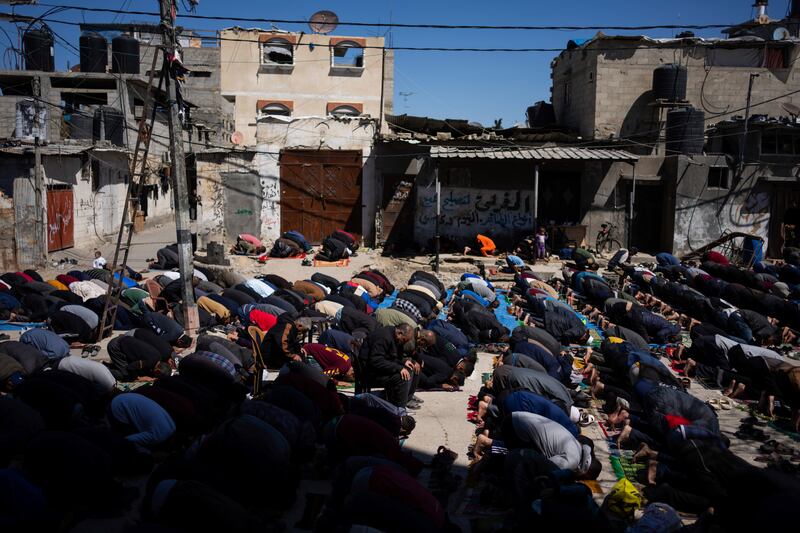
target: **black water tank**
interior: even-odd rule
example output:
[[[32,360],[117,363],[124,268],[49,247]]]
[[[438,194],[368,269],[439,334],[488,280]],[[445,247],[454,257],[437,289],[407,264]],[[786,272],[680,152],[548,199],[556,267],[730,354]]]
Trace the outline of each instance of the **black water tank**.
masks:
[[[79,37],[80,59],[80,68],[82,72],[105,73],[107,69],[108,58],[107,41],[102,35],[92,32],[85,32]]]
[[[655,69],[653,75],[653,88],[654,98],[658,100],[666,100],[671,102],[682,101],[686,101],[686,96],[688,72],[686,67],[673,64],[666,64]]]
[[[101,139],[101,121],[104,125],[105,140],[110,142],[115,145],[120,146],[124,146],[124,139],[125,123],[124,118],[121,112],[113,107],[104,106],[95,110],[93,121],[93,139],[96,141]]]
[[[76,111],[64,115],[65,121],[68,116],[68,134],[70,139],[92,139],[94,134],[94,117],[85,111]]]
[[[54,41],[51,33],[43,30],[34,29],[25,33],[23,37],[23,49],[26,70],[31,70],[51,72],[54,71]]]
[[[140,74],[140,48],[139,41],[130,35],[123,34],[116,37],[112,40],[112,73]]]
[[[701,154],[704,146],[704,112],[691,107],[672,109],[667,113],[666,126],[666,155],[674,155],[681,154],[686,155]]]

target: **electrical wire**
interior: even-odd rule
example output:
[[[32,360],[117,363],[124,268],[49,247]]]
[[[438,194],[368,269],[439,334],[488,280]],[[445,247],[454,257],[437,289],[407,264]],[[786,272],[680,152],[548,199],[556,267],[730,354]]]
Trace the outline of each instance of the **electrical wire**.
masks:
[[[623,25],[500,25],[470,24],[461,25],[449,24],[417,23],[384,23],[339,21],[338,26],[403,28],[414,29],[478,30],[549,31],[613,30],[627,30],[634,31],[643,30],[666,29],[670,30],[685,29],[697,30],[704,29],[722,29],[738,25],[736,23],[728,24],[697,24],[693,25],[679,24]],[[188,19],[226,21],[272,24],[307,24],[309,20],[301,19],[292,19],[233,17],[190,14],[181,14],[180,16]],[[158,12],[138,11],[124,11],[107,8],[93,8],[78,6],[40,3],[39,6],[76,10],[84,12],[105,13],[121,13],[134,15],[155,16],[161,16]]]

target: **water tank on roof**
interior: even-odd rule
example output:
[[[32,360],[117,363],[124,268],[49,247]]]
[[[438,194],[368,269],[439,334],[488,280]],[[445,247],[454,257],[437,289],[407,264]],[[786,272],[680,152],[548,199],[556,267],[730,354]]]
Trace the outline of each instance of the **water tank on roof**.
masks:
[[[93,129],[94,117],[89,112],[76,110],[68,114],[65,113],[64,118],[68,126],[68,134],[70,139],[93,139]]]
[[[125,121],[121,112],[115,108],[107,106],[102,106],[95,110],[93,121],[93,140],[101,140],[101,132],[104,132],[104,140],[109,141],[113,144],[119,146],[124,146],[124,141]]]
[[[108,58],[107,41],[102,35],[92,32],[85,32],[79,37],[80,60],[80,68],[82,72],[105,73],[107,69]]]
[[[655,69],[653,75],[653,88],[654,98],[658,100],[665,100],[670,102],[685,101],[688,75],[687,67],[673,64],[666,64]]]
[[[122,34],[112,40],[112,73],[139,74],[140,68],[140,48],[139,41],[130,35]]]
[[[48,110],[47,106],[33,99],[25,99],[17,102],[16,106],[15,129],[15,138],[28,141],[33,141],[37,137],[43,141],[47,141],[48,124]]]
[[[25,60],[25,69],[50,72],[54,71],[54,42],[52,34],[48,31],[37,29],[33,29],[26,32],[23,36],[23,53]]]
[[[672,109],[667,113],[666,126],[666,155],[673,155],[681,154],[686,155],[701,154],[704,146],[704,135],[705,131],[704,122],[705,117],[703,111],[690,107]]]

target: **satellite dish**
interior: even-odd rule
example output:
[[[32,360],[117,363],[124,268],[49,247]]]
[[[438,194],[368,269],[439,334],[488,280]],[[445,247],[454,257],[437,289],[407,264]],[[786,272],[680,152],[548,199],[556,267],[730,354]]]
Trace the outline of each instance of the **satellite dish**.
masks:
[[[322,10],[313,14],[309,20],[309,27],[314,33],[323,34],[327,34],[335,30],[338,25],[339,20],[337,15],[333,12],[328,10]]]
[[[782,27],[777,27],[773,33],[773,40],[785,40],[790,39],[791,35],[787,28]]]
[[[230,139],[232,144],[236,145],[240,145],[242,144],[244,140],[244,136],[241,132],[237,131],[236,131],[231,134],[231,135]]]

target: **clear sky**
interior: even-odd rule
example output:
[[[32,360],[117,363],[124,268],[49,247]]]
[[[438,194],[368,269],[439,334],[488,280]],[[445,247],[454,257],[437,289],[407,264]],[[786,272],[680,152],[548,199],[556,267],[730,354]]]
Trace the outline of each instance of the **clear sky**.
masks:
[[[460,0],[344,0],[306,1],[202,0],[196,12],[203,15],[291,19],[306,19],[317,10],[326,9],[336,12],[342,21],[511,25],[579,25],[724,24],[741,22],[752,17],[752,0],[581,0],[544,2],[540,0]],[[489,53],[397,51],[395,65],[395,112],[444,118],[464,118],[489,126],[502,117],[504,127],[523,121],[526,107],[540,100],[550,101],[550,62],[558,53]],[[570,38],[590,38],[595,32],[393,29],[387,36],[395,46],[493,47],[515,48],[562,48]],[[145,11],[157,11],[158,0],[42,0],[46,3]],[[62,20],[96,22],[127,22],[148,20],[142,16],[86,13],[68,11],[52,17]],[[333,35],[385,35],[387,28],[365,28],[339,27]],[[186,28],[217,29],[235,24],[221,21],[179,20]],[[56,59],[58,67],[78,63],[77,52],[57,45]],[[78,47],[78,27],[54,24],[51,28]],[[768,13],[774,18],[783,18],[789,0],[772,0]],[[651,37],[670,37],[678,30],[651,30],[646,32]],[[40,14],[44,9],[20,6],[15,9],[20,14]],[[695,31],[698,36],[718,37],[719,30]],[[285,30],[307,30],[307,25],[280,25]],[[3,22],[2,26],[16,40],[12,25]]]

